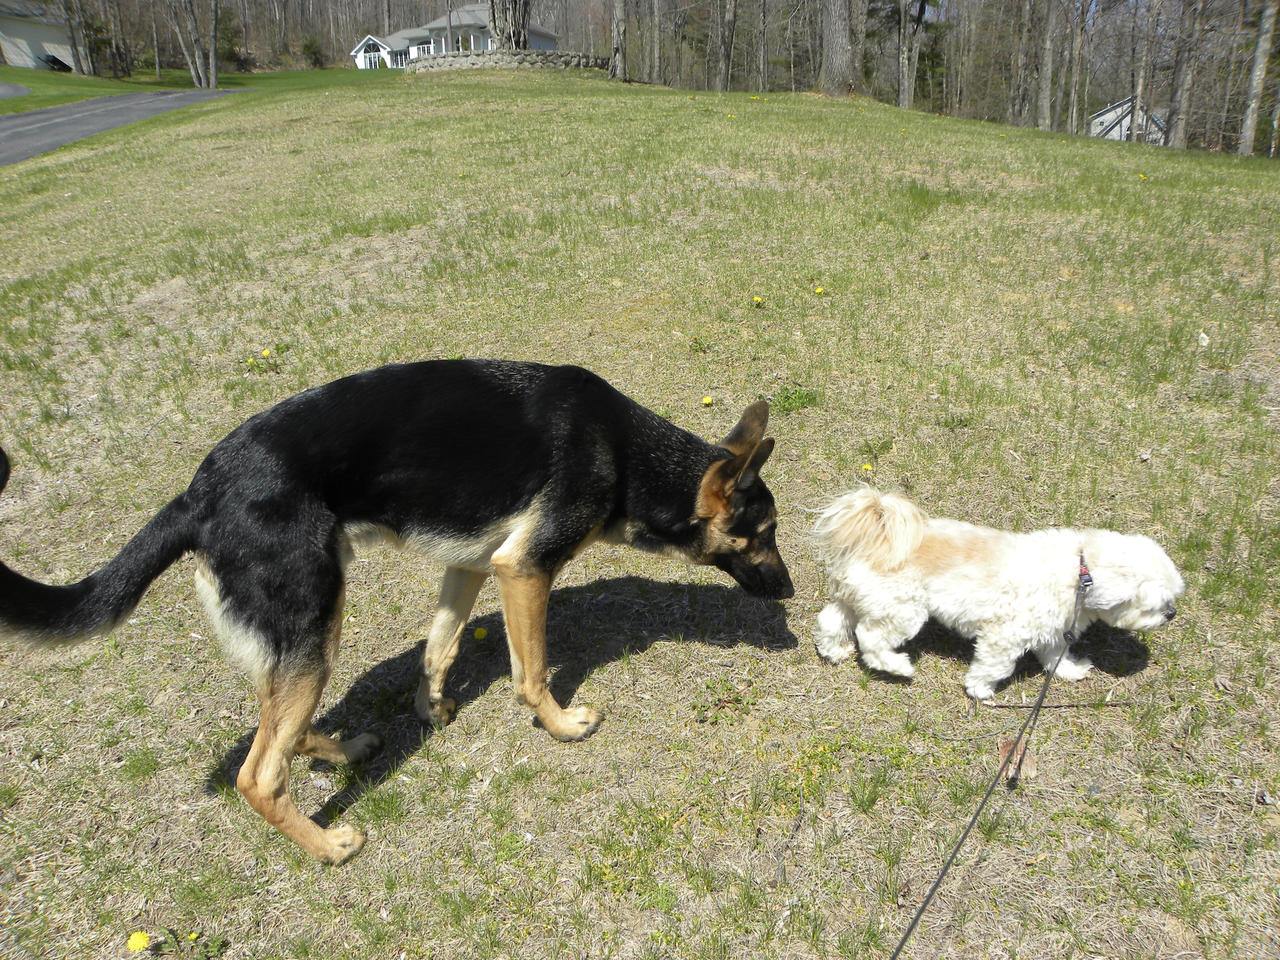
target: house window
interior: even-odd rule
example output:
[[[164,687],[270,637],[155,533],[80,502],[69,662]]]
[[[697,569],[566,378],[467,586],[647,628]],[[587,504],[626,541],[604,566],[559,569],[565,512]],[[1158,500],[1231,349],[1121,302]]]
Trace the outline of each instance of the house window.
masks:
[[[394,66],[404,68],[406,61],[406,51],[398,51],[393,54],[393,58]]]
[[[367,52],[365,56],[365,69],[379,69],[382,65],[382,59],[380,55],[375,52],[371,54]]]

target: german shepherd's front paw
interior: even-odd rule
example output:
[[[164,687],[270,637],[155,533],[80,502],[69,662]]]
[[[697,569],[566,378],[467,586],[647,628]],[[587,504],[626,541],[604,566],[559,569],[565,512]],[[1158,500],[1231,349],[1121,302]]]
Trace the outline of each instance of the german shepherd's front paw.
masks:
[[[568,742],[584,740],[595,732],[603,718],[602,714],[590,707],[573,707],[563,711],[549,722],[543,722],[547,729],[556,739]]]
[[[337,865],[345,862],[359,853],[366,841],[366,835],[356,828],[346,825],[338,825],[324,831],[324,836],[328,844],[328,849],[319,854],[319,859],[327,863]]]
[[[456,712],[456,701],[451,698],[442,698],[434,702],[420,690],[415,699],[415,711],[422,721],[436,727],[442,727],[451,722]]]

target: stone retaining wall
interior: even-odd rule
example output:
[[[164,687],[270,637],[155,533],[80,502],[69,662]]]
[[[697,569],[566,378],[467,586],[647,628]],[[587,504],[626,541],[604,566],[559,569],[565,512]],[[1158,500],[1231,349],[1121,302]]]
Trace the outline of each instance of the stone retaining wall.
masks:
[[[521,50],[514,51],[494,50],[490,51],[466,51],[430,55],[412,60],[407,63],[405,69],[407,74],[477,68],[548,68],[552,69],[583,68],[608,69],[608,59],[574,52]]]

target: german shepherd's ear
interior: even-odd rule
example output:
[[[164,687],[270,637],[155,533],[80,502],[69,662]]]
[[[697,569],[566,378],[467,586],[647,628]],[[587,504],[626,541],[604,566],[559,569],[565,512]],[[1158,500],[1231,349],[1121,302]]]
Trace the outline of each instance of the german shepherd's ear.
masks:
[[[754,450],[763,438],[768,421],[768,403],[764,400],[760,400],[747,407],[736,425],[719,445],[727,449],[736,456]]]
[[[759,471],[772,452],[775,443],[773,438],[765,438],[748,451],[744,451],[731,458],[717,461],[707,471],[701,481],[696,503],[696,515],[700,518],[707,519],[724,511],[735,492],[748,490],[758,479]]]

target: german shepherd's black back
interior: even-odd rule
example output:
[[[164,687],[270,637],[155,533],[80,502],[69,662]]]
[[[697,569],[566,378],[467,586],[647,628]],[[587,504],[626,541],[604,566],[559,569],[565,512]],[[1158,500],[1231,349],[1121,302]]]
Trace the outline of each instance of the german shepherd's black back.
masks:
[[[344,378],[293,396],[240,425],[207,455],[188,488],[167,504],[105,567],[76,584],[49,587],[0,566],[0,632],[40,644],[74,641],[109,630],[128,615],[153,579],[186,552],[197,556],[197,586],[228,650],[252,675],[263,703],[262,723],[237,783],[256,810],[319,858],[337,862],[357,852],[364,838],[348,826],[323,830],[298,812],[287,795],[288,761],[295,751],[338,761],[359,760],[378,745],[370,734],[340,744],[316,732],[309,722],[336,654],[346,565],[354,542],[385,540],[435,556],[447,565],[437,613],[429,636],[416,706],[425,719],[447,723],[455,707],[442,688],[479,587],[491,573],[500,581],[515,690],[556,738],[577,740],[593,732],[601,717],[587,707],[561,709],[546,688],[545,607],[552,580],[562,566],[593,539],[604,538],[722,568],[753,594],[782,598],[794,592],[774,540],[776,517],[772,496],[757,473],[771,451],[765,403],[753,404],[721,444],[710,444],[645,409],[584,368],[488,360],[453,360],[388,366]],[[0,450],[0,490],[8,477],[8,460]]]

